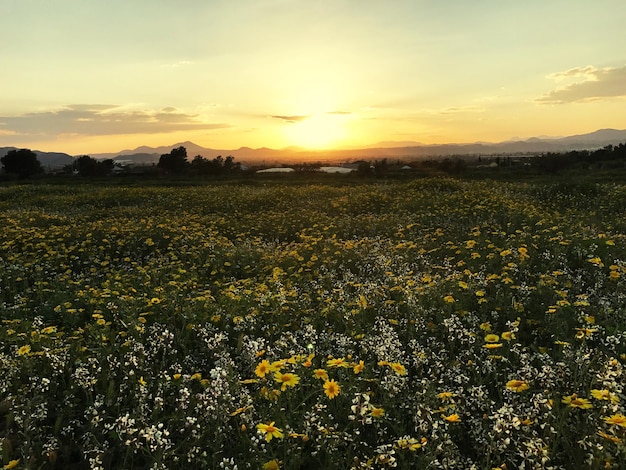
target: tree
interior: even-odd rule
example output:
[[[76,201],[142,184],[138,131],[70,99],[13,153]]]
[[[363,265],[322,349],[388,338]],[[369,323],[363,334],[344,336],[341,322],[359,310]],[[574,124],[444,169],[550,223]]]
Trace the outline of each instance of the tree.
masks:
[[[106,176],[110,174],[114,166],[114,161],[110,159],[99,161],[89,156],[85,155],[76,159],[72,166],[77,171],[80,176],[90,176],[88,177]]]
[[[35,153],[29,149],[21,149],[19,150],[11,150],[4,156],[0,158],[0,162],[5,172],[11,174],[15,174],[22,178],[26,178],[45,172]]]
[[[183,146],[171,150],[170,154],[164,154],[160,156],[159,162],[157,166],[169,172],[174,173],[183,173],[189,164],[187,161],[187,152],[185,147]]]

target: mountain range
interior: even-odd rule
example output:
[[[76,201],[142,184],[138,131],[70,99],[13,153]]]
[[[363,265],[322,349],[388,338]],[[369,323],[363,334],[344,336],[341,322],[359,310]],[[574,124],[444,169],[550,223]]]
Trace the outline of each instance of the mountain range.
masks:
[[[174,148],[182,146],[186,148],[188,157],[192,158],[198,155],[211,159],[219,155],[224,157],[231,155],[238,161],[249,164],[290,162],[297,161],[316,161],[333,162],[362,159],[397,158],[411,160],[422,158],[473,154],[480,155],[499,154],[561,152],[573,150],[590,150],[626,142],[626,130],[602,129],[590,133],[563,137],[534,137],[523,140],[514,138],[500,143],[483,142],[427,145],[416,142],[384,142],[363,148],[327,150],[312,150],[295,147],[280,149],[242,147],[235,150],[206,148],[191,142],[181,142],[171,146],[153,147],[142,146],[135,149],[127,149],[117,153],[99,154],[91,155],[95,158],[110,158],[134,162],[138,164],[149,164],[158,162],[160,155],[168,153]]]
[[[184,146],[190,159],[198,155],[211,159],[220,155],[224,157],[231,155],[239,162],[251,165],[284,163],[298,161],[343,162],[351,160],[388,158],[412,160],[425,158],[457,155],[536,154],[577,150],[591,150],[621,143],[626,143],[626,129],[601,129],[590,133],[563,137],[554,137],[544,136],[525,139],[513,138],[499,143],[485,142],[428,145],[417,142],[382,142],[365,148],[333,150],[309,150],[297,147],[279,149],[242,147],[234,150],[206,148],[189,141],[167,146],[155,147],[143,146],[133,149],[126,149],[119,152],[94,154],[89,155],[97,159],[110,159],[142,165],[150,165],[158,163],[160,156],[169,152],[174,148]],[[45,152],[34,150],[46,170],[60,169],[74,161],[75,157],[65,153],[53,152]],[[4,155],[16,147],[0,147],[0,158]]]

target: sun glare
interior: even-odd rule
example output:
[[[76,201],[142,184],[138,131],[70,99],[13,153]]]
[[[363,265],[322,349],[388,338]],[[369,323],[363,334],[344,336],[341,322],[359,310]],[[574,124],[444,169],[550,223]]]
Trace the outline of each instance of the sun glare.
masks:
[[[292,124],[285,129],[286,137],[290,144],[302,147],[316,149],[329,148],[337,145],[346,138],[346,130],[344,124],[345,119],[343,115],[327,113],[316,114],[304,120]]]

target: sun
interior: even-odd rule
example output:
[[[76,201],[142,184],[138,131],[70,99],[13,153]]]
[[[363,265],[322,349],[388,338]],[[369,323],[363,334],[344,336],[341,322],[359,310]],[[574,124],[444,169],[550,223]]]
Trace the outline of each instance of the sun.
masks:
[[[285,128],[286,140],[292,145],[314,149],[318,149],[331,148],[338,145],[346,138],[347,132],[345,126],[345,116],[340,114],[332,113],[320,113],[311,115],[305,119],[291,124]]]

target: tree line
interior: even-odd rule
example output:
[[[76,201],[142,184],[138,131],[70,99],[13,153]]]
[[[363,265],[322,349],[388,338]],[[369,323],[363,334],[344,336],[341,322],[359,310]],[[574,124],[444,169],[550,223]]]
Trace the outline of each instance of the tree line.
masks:
[[[537,166],[546,172],[552,173],[572,168],[588,169],[592,167],[602,167],[607,168],[623,166],[626,162],[626,143],[621,143],[615,146],[613,145],[608,145],[600,149],[594,150],[586,150],[572,151],[561,153],[550,152],[542,155],[537,162]]]
[[[208,159],[199,155],[188,161],[186,148],[182,146],[174,149],[169,153],[161,155],[157,167],[158,171],[167,175],[230,175],[241,171],[241,166],[239,162],[235,162],[232,156],[223,157],[219,156],[213,159]],[[5,156],[0,158],[0,163],[4,172],[20,179],[29,178],[44,174],[44,169],[37,157],[36,153],[29,149],[10,150]],[[99,160],[86,155],[75,158],[71,165],[66,165],[63,169],[63,173],[72,174],[88,177],[99,177],[111,175],[118,168],[122,168],[113,159]]]
[[[229,175],[241,171],[241,167],[240,163],[234,161],[234,157],[230,156],[225,157],[219,156],[210,160],[200,155],[198,155],[190,161],[188,160],[186,148],[183,146],[172,149],[170,153],[161,155],[157,167],[169,174],[208,175],[220,176],[221,175]]]
[[[540,172],[551,173],[569,169],[612,168],[626,168],[626,143],[615,145],[608,145],[600,149],[571,151],[559,153],[550,152],[524,160],[532,163],[532,167]],[[155,172],[165,175],[212,176],[226,176],[238,174],[243,171],[240,163],[231,156],[209,159],[199,155],[189,161],[186,148],[182,145],[160,156]],[[10,150],[0,161],[4,173],[20,179],[35,177],[44,174],[44,169],[38,159],[36,153],[29,149]],[[86,155],[75,158],[72,164],[64,168],[64,173],[90,177],[110,176],[117,169],[123,170],[113,159],[98,160]],[[445,158],[425,161],[412,165],[419,169],[435,169],[444,173],[455,175],[466,173],[469,169],[465,160]],[[387,159],[369,161],[361,161],[356,172],[359,176],[384,176],[389,170]],[[317,164],[300,164],[299,171],[316,170]]]

